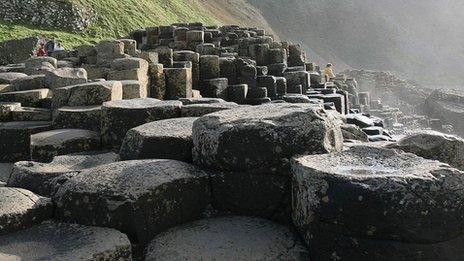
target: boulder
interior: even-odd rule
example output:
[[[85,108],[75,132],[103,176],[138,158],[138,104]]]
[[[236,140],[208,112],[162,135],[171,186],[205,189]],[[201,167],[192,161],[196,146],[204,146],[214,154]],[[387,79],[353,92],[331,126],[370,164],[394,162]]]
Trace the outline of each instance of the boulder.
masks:
[[[33,107],[40,107],[42,101],[48,97],[51,93],[52,92],[48,89],[35,89],[33,90],[19,91],[3,93],[0,93],[0,102],[17,102],[21,103],[22,106]]]
[[[97,150],[101,148],[100,135],[97,133],[89,130],[77,129],[60,129],[42,132],[31,135],[31,157],[33,161],[44,162],[51,162],[54,156],[67,154],[80,152]]]
[[[310,105],[302,104],[287,104],[273,104],[250,107],[242,107],[214,113],[204,116],[195,122],[193,128],[193,136],[194,148],[193,152],[194,162],[198,165],[217,170],[264,173],[274,173],[287,172],[290,158],[297,154],[314,154],[338,151],[342,148],[342,133],[333,116],[320,109],[316,109]]]
[[[76,106],[72,107],[68,106],[64,106],[56,110],[53,121],[53,127],[59,129],[77,129],[77,128],[100,132],[101,126],[101,106]]]
[[[85,106],[100,105],[105,102],[109,101],[122,100],[122,86],[121,82],[117,81],[103,81],[99,82],[95,82],[63,87],[55,89],[53,97],[53,108],[59,108],[63,106]]]
[[[102,109],[102,127],[101,131],[103,144],[106,148],[119,149],[127,131],[133,128],[149,122],[160,120],[180,117],[180,111],[182,104],[180,101],[160,101],[156,99],[148,98],[143,99],[122,100],[104,103]]]
[[[239,107],[241,106],[237,104],[232,102],[220,102],[220,103],[198,104],[194,104],[186,105],[182,106],[181,111],[181,116],[184,117],[200,117],[207,114],[220,111],[227,110]]]
[[[295,234],[288,228],[260,218],[237,216],[227,216],[200,220],[171,229],[155,237],[147,248],[145,261],[164,260],[168,261],[171,260],[309,260],[309,252]]]
[[[412,153],[424,158],[436,160],[447,163],[453,167],[464,171],[464,140],[459,137],[432,131],[426,132],[416,132],[401,139],[396,143],[389,146],[391,148],[395,148],[400,149],[406,152]]]
[[[53,213],[53,208],[51,199],[39,196],[27,190],[18,188],[0,187],[0,235],[2,235],[23,229],[30,227],[52,217]],[[0,241],[2,241],[2,236],[0,236]],[[4,245],[0,244],[0,248]]]
[[[61,184],[72,176],[78,174],[84,170],[118,161],[119,157],[117,154],[110,152],[86,152],[74,154],[55,156],[51,163],[43,163],[27,161],[16,162],[8,172],[7,186],[12,187],[16,187],[26,189],[43,196],[49,196],[53,195]]]
[[[53,89],[61,87],[83,84],[87,82],[87,70],[80,68],[60,68],[46,73],[46,84],[49,88]]]
[[[27,77],[28,75],[23,73],[9,72],[3,72],[5,73],[0,72],[0,84],[9,84],[13,81],[22,78]]]
[[[147,159],[170,159],[188,162],[192,162],[192,150],[193,146],[192,137],[192,130],[193,122],[198,118],[176,118],[152,122],[139,126],[128,131],[121,146],[120,155],[122,160]]]
[[[415,155],[382,148],[362,146],[353,146],[350,150],[331,154],[302,156],[292,161],[293,181],[293,219],[296,226],[304,236],[309,245],[312,241],[312,235],[329,231],[354,237],[417,243],[436,243],[450,240],[464,234],[464,203],[464,172],[452,168],[437,161],[426,160]]]
[[[63,184],[55,195],[53,200],[57,203],[56,218],[74,223],[115,228],[128,235],[134,243],[146,243],[160,232],[177,225],[199,218],[209,203],[210,198],[209,181],[208,175],[194,166],[186,163],[170,160],[139,160],[135,161],[124,161],[105,165],[81,172]]]
[[[0,259],[5,260],[26,260],[30,261],[51,260],[91,260],[110,261],[114,260],[127,261],[132,260],[131,251],[131,245],[126,235],[113,229],[83,226],[74,224],[70,224],[51,222],[47,222],[22,231],[0,237]]]
[[[49,130],[51,126],[50,122],[44,121],[31,121],[29,122],[14,122],[0,123],[0,162],[14,162],[22,160],[26,160],[30,159],[30,138],[31,134],[32,134]]]

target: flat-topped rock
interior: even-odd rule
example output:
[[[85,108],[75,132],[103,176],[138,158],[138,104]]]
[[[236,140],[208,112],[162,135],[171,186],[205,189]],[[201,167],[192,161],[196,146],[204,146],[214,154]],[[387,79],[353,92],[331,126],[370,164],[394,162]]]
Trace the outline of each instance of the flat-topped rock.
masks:
[[[285,101],[289,103],[311,103],[311,100],[307,97],[309,96],[297,94],[288,94],[290,95],[285,95],[281,98]]]
[[[51,123],[46,121],[27,121],[23,122],[14,122],[0,123],[0,140],[3,142],[0,142],[0,162],[14,162],[22,160],[26,160],[30,159],[30,138],[31,134],[32,134],[49,130],[51,127]]]
[[[16,188],[0,187],[0,235],[2,235],[30,227],[52,217],[53,213],[52,201],[48,198],[44,198],[24,189]]]
[[[48,109],[41,108],[25,107],[21,107],[16,109],[11,112],[11,117],[12,121],[51,121],[51,111]]]
[[[105,102],[117,100],[122,100],[122,86],[121,82],[117,81],[101,81],[99,82],[94,82],[77,85],[69,86],[54,89],[53,102],[53,107],[58,108],[64,106],[85,106],[100,105]]]
[[[154,260],[308,260],[310,255],[308,251],[293,232],[284,226],[276,224],[270,221],[253,217],[235,216],[217,217],[216,218],[204,219],[171,229],[155,237],[147,248],[146,253],[145,260],[149,261]]]
[[[179,101],[181,101],[183,105],[200,104],[208,104],[221,103],[226,102],[225,100],[218,98],[180,98]]]
[[[123,80],[125,81],[121,81],[123,90],[123,98],[124,100],[128,99],[147,98],[148,90],[147,85],[140,82],[141,81],[133,80]]]
[[[100,132],[101,126],[101,112],[102,110],[100,105],[93,106],[65,106],[60,108],[55,111],[53,122],[53,128],[77,128],[90,130]]]
[[[420,132],[409,135],[401,139],[397,142],[389,146],[391,148],[395,148],[403,150],[403,151],[412,153],[424,158],[436,160],[449,164],[454,167],[464,171],[464,140],[456,136],[448,135],[442,133],[431,131],[426,132]]]
[[[0,93],[0,102],[18,102],[22,104],[22,106],[33,107],[40,107],[41,103],[42,100],[48,98],[51,93],[49,89],[36,89],[34,90],[18,91],[12,92]]]
[[[21,108],[21,103],[15,102],[0,102],[0,122],[3,122],[12,121],[12,112]]]
[[[344,140],[345,141],[351,141],[355,140],[356,141],[368,142],[370,140],[369,139],[366,133],[362,131],[362,129],[356,125],[352,124],[343,124],[341,127]]]
[[[44,75],[30,75],[32,76],[21,77],[14,80],[10,83],[13,90],[16,91],[23,91],[41,89],[46,88],[48,87],[46,83],[46,76]]]
[[[119,160],[119,156],[112,152],[82,152],[84,153],[69,154],[67,155],[55,156],[51,163],[43,163],[28,161],[17,162],[8,169],[5,168],[5,172],[8,171],[7,185],[11,187],[15,187],[27,189],[42,196],[51,196],[62,183],[74,175],[80,174],[83,170],[115,162]]]
[[[31,135],[31,156],[32,160],[42,162],[48,162],[52,161],[53,157],[59,155],[81,152],[99,150],[101,146],[100,137],[98,133],[89,130],[77,129],[59,129],[43,132],[42,132]]]
[[[252,107],[242,107],[214,113],[204,116],[195,122],[193,128],[193,140],[194,144],[193,157],[196,164],[209,168],[230,171],[248,171],[264,173],[274,173],[287,172],[290,158],[298,154],[316,154],[337,151],[341,149],[343,140],[341,131],[333,116],[320,109],[316,109],[310,105],[300,104],[271,104]]]
[[[3,236],[0,236],[0,259],[8,261],[19,260],[37,261],[44,260],[92,260],[111,261],[115,260],[128,261],[132,260],[131,253],[131,246],[127,236],[117,230],[105,228],[91,227],[73,224],[69,224],[52,222],[47,222],[22,231]]]
[[[193,122],[199,118],[191,117],[185,117],[151,122],[132,129],[127,132],[120,150],[120,155],[122,160],[146,159],[173,159],[188,162],[192,162],[192,147],[193,149],[192,132]]]
[[[87,82],[87,71],[82,68],[60,68],[46,73],[46,82],[47,86],[53,89],[61,87],[83,84]]]
[[[464,173],[436,161],[427,160],[411,154],[381,148],[362,146],[355,146],[347,151],[323,155],[302,156],[295,159],[292,164],[294,189],[293,196],[293,217],[295,225],[301,230],[309,245],[314,232],[328,230],[355,237],[370,238],[417,243],[430,243],[450,240],[464,233],[463,221],[464,217]]]
[[[218,103],[196,103],[182,106],[181,111],[181,116],[184,117],[200,117],[207,114],[220,111],[241,107],[241,106],[236,103],[232,102],[220,102]]]
[[[28,76],[28,75],[23,73],[9,72],[0,72],[0,84],[9,84],[13,81],[17,79],[23,78]]]
[[[115,59],[111,64],[111,69],[117,71],[121,71],[135,69],[141,69],[145,72],[149,71],[148,70],[149,64],[145,59],[137,58],[122,58],[118,59]]]
[[[158,120],[180,117],[180,113],[182,104],[180,101],[162,101],[150,98],[146,98],[140,99],[123,100],[104,103],[102,109],[102,127],[101,131],[102,135],[102,141],[105,147],[118,150],[128,130],[146,123]]]
[[[170,160],[139,160],[118,162],[83,171],[63,184],[55,195],[54,200],[57,204],[56,218],[69,222],[116,228],[129,236],[133,240],[140,243],[146,243],[161,231],[191,220],[198,219],[209,203],[209,180],[207,174],[194,166],[186,163]]]

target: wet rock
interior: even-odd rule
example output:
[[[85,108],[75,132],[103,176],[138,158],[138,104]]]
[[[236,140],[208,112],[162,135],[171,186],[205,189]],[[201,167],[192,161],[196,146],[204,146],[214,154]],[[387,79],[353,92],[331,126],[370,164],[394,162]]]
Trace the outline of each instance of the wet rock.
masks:
[[[401,139],[395,144],[390,145],[389,147],[403,150],[403,151],[412,153],[424,158],[436,160],[446,163],[454,167],[464,171],[464,140],[456,136],[448,135],[442,133],[431,131],[426,132],[420,132],[409,135]]]
[[[22,231],[4,236],[0,236],[0,259],[5,260],[28,260],[32,261],[47,260],[94,260],[109,261],[116,260],[127,261],[132,260],[131,253],[131,246],[127,236],[113,229],[83,226],[74,224],[70,224],[51,222],[47,222]]]
[[[295,159],[292,164],[293,176],[293,221],[310,245],[313,231],[330,231],[355,237],[389,240],[417,243],[434,243],[450,240],[464,233],[463,221],[464,217],[463,193],[464,179],[463,173],[439,162],[424,159],[411,154],[380,148],[361,146],[354,146],[348,151],[324,155],[302,156]]]
[[[92,131],[80,129],[60,129],[58,130],[54,130],[38,133],[31,135],[31,157],[33,161],[44,162],[51,162],[54,156],[67,154],[88,151],[99,150],[101,146],[100,137],[98,133]]]
[[[101,129],[103,145],[107,148],[116,149],[118,150],[128,130],[152,121],[167,119],[180,117],[180,113],[182,104],[180,101],[161,101],[150,98],[144,99],[137,99],[108,102],[103,104],[102,113],[102,129]]]
[[[36,195],[33,193],[24,189],[16,188],[0,187],[0,235],[2,235],[30,227],[52,217],[53,211],[52,203],[50,199]],[[0,236],[0,242],[2,237]],[[4,244],[0,244],[1,247]]]
[[[182,106],[181,111],[181,116],[184,117],[200,117],[207,114],[219,111],[227,110],[239,107],[239,105],[235,103],[231,102],[219,102],[221,103],[199,104],[193,104]]]
[[[208,168],[227,171],[250,171],[259,173],[280,172],[288,168],[289,158],[297,154],[312,154],[332,152],[340,150],[342,146],[342,136],[340,128],[334,121],[333,116],[311,106],[302,104],[271,104],[252,107],[242,107],[210,114],[201,118],[194,123],[193,132],[194,149],[193,153],[194,163]]]
[[[235,216],[222,217],[199,220],[182,226],[171,229],[159,235],[151,242],[146,251],[145,260],[182,260],[186,259],[205,260],[309,260],[309,255],[308,251],[293,232],[285,227],[260,218]]]
[[[140,160],[136,161],[125,161],[105,165],[81,172],[62,185],[53,199],[57,204],[56,217],[67,222],[100,226],[115,228],[128,235],[131,240],[140,243],[145,243],[162,231],[179,224],[199,218],[209,202],[210,197],[208,176],[204,172],[189,164],[171,160]]]
[[[193,146],[192,137],[192,129],[193,123],[197,118],[180,118],[157,121],[145,124],[128,131],[121,146],[120,155],[122,160],[147,159],[170,159],[188,162],[192,162],[192,154],[191,154]]]
[[[53,158],[52,162],[48,163],[43,163],[27,161],[16,162],[10,171],[9,179],[7,181],[7,185],[10,187],[24,188],[42,196],[52,196],[59,186],[65,181],[74,175],[76,175],[83,171],[83,170],[111,163],[118,161],[119,157],[117,154],[110,152],[87,152],[81,153],[57,156]]]

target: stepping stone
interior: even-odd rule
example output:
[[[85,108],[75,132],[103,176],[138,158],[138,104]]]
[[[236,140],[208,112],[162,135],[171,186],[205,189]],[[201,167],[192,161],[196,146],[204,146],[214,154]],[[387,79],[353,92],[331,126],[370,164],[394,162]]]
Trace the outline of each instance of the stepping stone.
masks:
[[[295,234],[285,226],[279,225],[267,220],[252,217],[232,216],[204,219],[183,225],[169,230],[155,237],[146,249],[145,261],[163,260],[167,261],[172,260],[309,260],[309,252]]]
[[[181,101],[183,105],[200,104],[209,104],[222,103],[226,102],[225,100],[218,98],[180,98],[179,101]]]
[[[346,115],[347,124],[353,124],[361,128],[365,128],[374,126],[374,121],[368,117],[361,114],[350,114]]]
[[[0,163],[0,182],[7,182],[13,169],[14,164],[12,163]]]
[[[119,150],[120,147],[128,130],[149,122],[166,119],[180,117],[180,113],[182,104],[180,101],[162,101],[150,98],[143,99],[137,99],[108,102],[104,103],[102,109],[102,127],[101,131],[103,144],[106,148]]]
[[[141,244],[146,243],[160,232],[177,225],[199,218],[210,201],[209,179],[206,173],[192,165],[178,161],[168,160],[138,160],[136,161],[123,161],[97,167],[80,173],[63,184],[53,198],[57,205],[56,217],[67,222],[115,228],[128,235],[133,241]]]
[[[92,131],[80,129],[61,129],[57,130],[52,130],[31,135],[31,156],[32,160],[42,162],[51,162],[54,156],[87,151],[92,151],[99,150],[101,146],[100,137],[98,133]]]
[[[5,260],[26,260],[30,261],[53,260],[92,260],[111,261],[115,260],[126,261],[132,260],[131,253],[131,245],[126,235],[113,229],[83,226],[74,224],[47,222],[22,231],[3,236],[0,236],[0,259]]]
[[[21,108],[21,103],[13,102],[0,102],[0,122],[3,121],[12,121],[12,111],[16,110],[20,108]]]
[[[3,93],[0,93],[0,102],[18,102],[22,104],[22,106],[31,107],[40,107],[41,103],[42,100],[48,98],[50,93],[51,94],[49,89],[37,89],[35,90],[19,91]]]
[[[220,111],[241,107],[241,106],[235,103],[231,102],[221,102],[221,103],[199,104],[193,104],[182,106],[181,111],[181,116],[184,117],[200,117],[207,114]]]
[[[403,151],[415,154],[423,158],[437,160],[448,164],[453,167],[464,171],[464,139],[459,137],[445,134],[433,131],[428,131],[426,132],[420,132],[409,135],[401,139],[395,144],[390,145],[389,147],[403,150]]]
[[[139,126],[128,131],[121,147],[120,154],[122,160],[147,159],[170,159],[188,162],[192,162],[192,147],[193,149],[192,132],[193,123],[197,118],[176,118],[152,122]]]
[[[211,169],[230,171],[262,173],[287,173],[289,169],[289,159],[298,154],[316,154],[334,152],[342,149],[343,138],[340,128],[333,115],[327,113],[308,104],[284,104],[273,104],[250,107],[241,107],[206,115],[194,122],[193,130],[193,140],[194,144],[193,157],[195,164]]]
[[[39,196],[27,190],[18,188],[0,187],[0,235],[2,235],[23,229],[30,227],[52,217],[53,213],[53,207],[51,199]],[[0,244],[1,247],[4,244]]]
[[[464,234],[464,203],[464,172],[452,168],[437,161],[427,160],[411,154],[381,148],[362,146],[354,146],[350,150],[331,154],[303,156],[296,158],[293,162],[293,217],[295,225],[303,234],[309,245],[311,245],[311,236],[326,231],[332,231],[349,236],[370,239],[388,240],[415,243],[433,243],[447,241]]]
[[[48,87],[46,83],[46,79],[45,75],[32,75],[30,76],[22,77],[15,80],[11,82],[11,87],[12,87],[14,91],[26,91],[30,90],[43,89]]]
[[[27,189],[37,194],[44,196],[52,196],[59,186],[65,181],[71,177],[78,174],[84,170],[118,161],[120,157],[116,154],[111,152],[85,152],[81,153],[64,155],[54,157],[51,163],[43,163],[28,161],[17,162],[8,169],[5,166],[5,170],[8,174],[9,178],[6,179],[8,186]]]
[[[30,135],[40,132],[47,131],[51,128],[51,123],[46,121],[31,121],[29,122],[14,122],[0,123],[0,140],[3,142],[0,142],[0,162],[13,162],[30,159]]]
[[[0,72],[0,84],[9,84],[13,81],[17,79],[23,78],[28,76],[28,75],[23,73],[9,72]]]
[[[98,106],[75,106],[73,107],[69,106],[65,106],[60,108],[56,110],[53,122],[53,128],[59,128],[69,129],[76,128],[85,129],[93,131],[100,132],[101,126],[101,106],[97,105]]]
[[[61,87],[83,84],[87,82],[87,73],[85,69],[79,68],[60,68],[46,73],[46,83],[49,88],[54,89]]]
[[[120,100],[122,99],[122,86],[121,82],[115,81],[102,81],[100,82],[95,82],[57,88],[54,90],[53,101],[53,108],[59,108],[65,106],[85,106],[100,105],[105,102],[109,101]]]
[[[13,121],[51,121],[51,111],[48,109],[39,108],[27,107],[21,107],[17,109],[16,109],[11,112],[12,120]]]

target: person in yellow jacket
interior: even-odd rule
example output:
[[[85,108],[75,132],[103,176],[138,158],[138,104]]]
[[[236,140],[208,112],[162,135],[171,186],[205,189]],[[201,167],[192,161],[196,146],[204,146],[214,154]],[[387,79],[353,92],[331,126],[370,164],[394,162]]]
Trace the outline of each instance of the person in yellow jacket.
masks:
[[[324,74],[326,82],[328,82],[332,79],[335,78],[335,75],[333,71],[333,65],[330,63],[328,63],[324,71]]]

